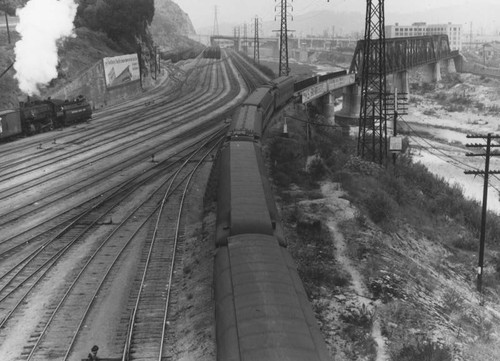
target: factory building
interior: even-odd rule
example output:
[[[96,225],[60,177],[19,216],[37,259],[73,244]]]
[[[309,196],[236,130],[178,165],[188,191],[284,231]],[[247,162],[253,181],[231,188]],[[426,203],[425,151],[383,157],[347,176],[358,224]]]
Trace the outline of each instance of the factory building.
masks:
[[[424,22],[418,22],[411,25],[400,25],[397,23],[394,25],[387,25],[385,28],[385,34],[386,38],[408,37],[430,35],[447,34],[449,39],[451,50],[462,50],[462,25],[449,23],[447,24],[428,24]]]

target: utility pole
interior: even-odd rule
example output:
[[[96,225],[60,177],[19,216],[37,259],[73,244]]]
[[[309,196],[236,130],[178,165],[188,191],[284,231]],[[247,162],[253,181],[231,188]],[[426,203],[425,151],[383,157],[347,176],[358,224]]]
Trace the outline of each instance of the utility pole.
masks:
[[[387,126],[386,89],[385,34],[384,0],[367,0],[363,56],[361,76],[361,102],[359,122],[358,147],[358,156],[368,160],[382,164],[387,158]]]
[[[486,149],[484,154],[467,153],[466,156],[485,156],[485,170],[465,171],[465,174],[482,175],[484,176],[482,213],[481,223],[478,266],[477,271],[477,288],[478,292],[482,293],[482,280],[484,265],[485,232],[486,232],[487,201],[488,193],[488,176],[491,174],[500,174],[500,170],[490,171],[489,167],[490,163],[490,156],[500,156],[500,154],[491,154],[491,148],[498,148],[500,145],[491,143],[492,139],[500,139],[500,135],[493,135],[489,133],[486,135],[467,135],[467,138],[474,139],[482,139],[486,140]],[[471,148],[485,148],[485,144],[466,144],[466,147]]]
[[[158,69],[158,74],[160,74],[161,70],[161,52],[159,48],[159,46],[156,47],[158,55],[157,59]]]
[[[279,6],[280,10],[281,25],[280,30],[280,38],[279,51],[280,55],[279,70],[279,76],[285,76],[289,75],[290,69],[289,70],[288,45],[288,32],[287,21],[289,13],[288,9],[290,8],[293,12],[293,7],[287,4],[287,0],[280,0],[280,5],[275,5],[275,11]]]
[[[470,26],[469,39],[469,48],[472,49],[473,47],[473,35],[472,24],[474,23],[470,22]]]
[[[248,34],[247,23],[244,23],[243,33],[244,31],[243,40],[243,51],[245,55],[247,55],[248,47]]]
[[[260,52],[259,33],[260,21],[258,17],[259,16],[256,16],[254,22],[254,64],[259,64],[260,62]]]

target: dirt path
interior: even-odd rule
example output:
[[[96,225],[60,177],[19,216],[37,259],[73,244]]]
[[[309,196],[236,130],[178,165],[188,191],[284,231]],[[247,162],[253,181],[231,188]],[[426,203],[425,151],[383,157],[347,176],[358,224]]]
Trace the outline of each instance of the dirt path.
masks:
[[[351,206],[348,200],[341,198],[344,193],[336,183],[324,183],[320,189],[325,197],[327,207],[330,209],[331,213],[327,224],[333,236],[336,251],[335,256],[338,263],[348,272],[351,277],[351,289],[353,293],[353,298],[359,306],[365,305],[367,309],[375,314],[371,334],[377,345],[377,356],[376,361],[388,361],[389,359],[386,353],[385,340],[381,333],[380,323],[376,311],[376,305],[371,301],[370,294],[363,281],[362,276],[353,263],[348,254],[347,243],[338,227],[339,223],[345,220],[354,218],[355,211]]]

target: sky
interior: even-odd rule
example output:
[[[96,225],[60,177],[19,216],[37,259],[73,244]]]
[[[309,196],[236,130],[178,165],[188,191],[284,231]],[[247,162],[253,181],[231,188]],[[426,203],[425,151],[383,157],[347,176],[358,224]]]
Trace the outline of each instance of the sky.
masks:
[[[238,23],[251,22],[257,14],[264,21],[274,20],[275,13],[275,5],[281,4],[281,0],[178,0],[173,0],[189,15],[196,30],[205,27],[213,28],[215,9],[216,5],[218,9],[218,23]],[[388,18],[388,14],[400,13],[425,12],[431,13],[433,9],[451,6],[459,10],[454,19],[450,19],[450,21],[466,23],[468,14],[477,14],[476,18],[481,19],[493,15],[488,13],[489,5],[496,2],[491,0],[385,0],[386,23],[394,18],[394,15]],[[297,16],[308,12],[320,10],[327,10],[339,12],[352,11],[366,13],[366,0],[310,0],[288,0],[289,5],[293,6],[293,15]]]

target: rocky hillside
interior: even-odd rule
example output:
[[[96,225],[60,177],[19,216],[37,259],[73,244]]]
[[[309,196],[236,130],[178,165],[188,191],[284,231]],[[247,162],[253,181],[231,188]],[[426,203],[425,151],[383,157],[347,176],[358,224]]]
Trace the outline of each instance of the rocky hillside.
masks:
[[[194,28],[189,17],[177,4],[170,0],[155,0],[155,14],[150,29],[151,33],[156,44],[161,46],[165,50],[170,50],[183,45],[184,44],[189,43],[188,35],[195,34]]]

